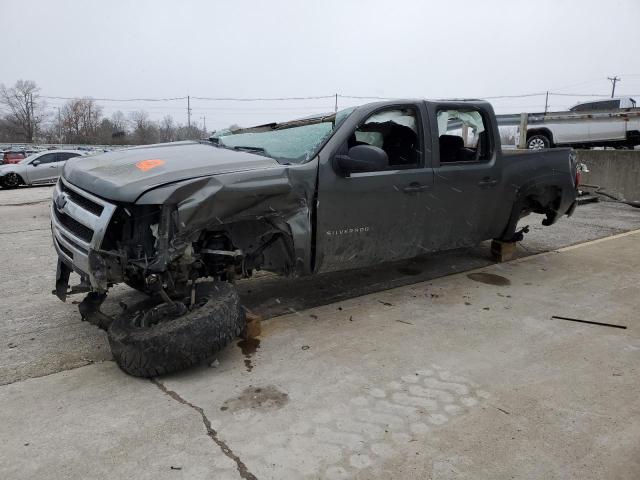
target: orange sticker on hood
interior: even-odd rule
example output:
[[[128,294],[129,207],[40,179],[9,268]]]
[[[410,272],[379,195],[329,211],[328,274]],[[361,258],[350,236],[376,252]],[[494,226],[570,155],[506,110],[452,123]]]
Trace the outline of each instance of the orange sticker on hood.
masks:
[[[143,160],[136,163],[136,167],[141,170],[143,171],[147,171],[154,168],[162,165],[166,163],[164,160],[158,159],[150,159],[146,160]]]

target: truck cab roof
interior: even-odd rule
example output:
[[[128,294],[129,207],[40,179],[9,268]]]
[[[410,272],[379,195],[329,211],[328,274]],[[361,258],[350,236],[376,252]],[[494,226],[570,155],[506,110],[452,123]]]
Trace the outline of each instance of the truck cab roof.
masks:
[[[569,111],[574,112],[608,110],[631,108],[636,108],[636,101],[630,97],[618,97],[614,98],[579,103],[570,108]]]

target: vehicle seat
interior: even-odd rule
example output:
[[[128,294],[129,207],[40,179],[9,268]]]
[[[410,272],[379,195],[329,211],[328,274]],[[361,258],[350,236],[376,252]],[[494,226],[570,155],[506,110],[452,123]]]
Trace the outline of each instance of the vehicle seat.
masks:
[[[416,147],[417,141],[417,134],[410,128],[402,125],[392,124],[391,130],[388,135],[384,138],[383,150],[387,153],[390,165],[413,165],[418,163],[418,152]]]
[[[442,135],[439,137],[440,157],[440,163],[446,163],[457,162],[466,160],[464,153],[464,142],[462,137],[453,135]]]

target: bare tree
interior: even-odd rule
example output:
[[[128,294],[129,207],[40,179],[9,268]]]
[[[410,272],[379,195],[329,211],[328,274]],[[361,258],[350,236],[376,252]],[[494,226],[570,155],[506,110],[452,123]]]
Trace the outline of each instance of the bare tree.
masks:
[[[175,141],[176,137],[176,127],[173,119],[171,115],[167,115],[160,121],[159,128],[159,142],[170,142]]]
[[[177,140],[197,140],[203,138],[203,133],[201,129],[196,125],[192,124],[191,126],[179,125],[176,131]]]
[[[98,132],[98,127],[102,119],[102,107],[96,104],[92,98],[83,98],[68,101],[62,108],[61,114],[62,118],[62,126],[64,131],[65,141],[73,143],[93,143],[97,140]]]
[[[112,140],[111,143],[118,144],[123,144],[127,143],[128,126],[128,122],[123,112],[121,111],[117,111],[112,114],[110,122],[112,126],[112,131],[111,136]]]
[[[115,131],[127,131],[127,119],[122,111],[117,111],[112,114],[111,118],[111,122]]]
[[[153,143],[157,143],[159,138],[159,133],[157,125],[152,121],[149,118],[148,114],[144,111],[140,110],[141,111],[135,111],[130,113],[129,118],[133,131],[133,142],[140,145]]]
[[[23,136],[26,142],[32,142],[39,128],[45,117],[44,110],[44,103],[40,100],[39,93],[40,90],[34,81],[21,79],[17,81],[13,87],[8,88],[0,83],[0,103],[7,107],[9,112],[5,119],[15,131],[19,135]]]

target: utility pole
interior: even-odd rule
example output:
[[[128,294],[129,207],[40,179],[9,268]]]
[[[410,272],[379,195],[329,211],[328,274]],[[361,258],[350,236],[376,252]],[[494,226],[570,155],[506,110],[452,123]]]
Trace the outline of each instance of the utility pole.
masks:
[[[203,117],[199,117],[203,119],[203,128],[204,132],[207,132],[206,125],[206,115],[201,116]]]
[[[548,99],[549,93],[547,90],[546,94],[545,103],[545,108],[544,113],[546,116],[548,109]]]
[[[335,97],[335,102],[334,113],[337,113],[338,109],[338,95],[336,92]]]
[[[607,77],[612,83],[612,89],[611,98],[614,98],[616,83],[622,80],[619,77],[615,76],[613,77]]]
[[[62,144],[62,131],[61,114],[60,107],[57,107],[58,115],[58,134],[59,143]]]
[[[188,123],[188,128],[192,127],[191,126],[191,115],[190,100],[190,96],[187,96],[187,105]]]
[[[27,110],[27,142],[31,143],[33,140],[34,121],[33,114],[33,94],[30,92],[26,110]]]

